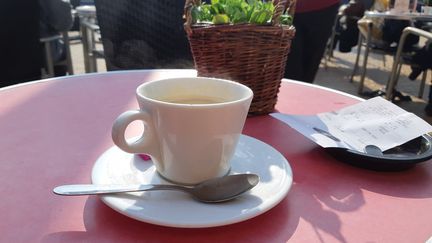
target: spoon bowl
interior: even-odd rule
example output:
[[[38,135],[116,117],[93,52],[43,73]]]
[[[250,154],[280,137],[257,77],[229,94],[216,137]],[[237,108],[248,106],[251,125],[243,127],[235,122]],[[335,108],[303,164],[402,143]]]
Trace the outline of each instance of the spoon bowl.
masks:
[[[234,199],[255,186],[259,183],[259,176],[255,174],[238,174],[234,175],[230,175],[218,178],[210,179],[193,186],[186,186],[170,184],[129,185],[99,185],[89,184],[69,185],[65,185],[54,188],[53,192],[58,195],[74,196],[79,195],[88,195],[107,194],[129,192],[164,190],[179,190],[190,194],[195,199],[202,202],[211,203],[222,202]]]

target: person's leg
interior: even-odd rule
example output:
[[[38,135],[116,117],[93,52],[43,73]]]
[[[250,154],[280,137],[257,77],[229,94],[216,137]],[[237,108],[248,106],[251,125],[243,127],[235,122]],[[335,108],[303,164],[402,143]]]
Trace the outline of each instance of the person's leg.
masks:
[[[303,81],[303,53],[304,51],[303,28],[301,28],[301,17],[296,16],[294,19],[295,25],[297,26],[295,36],[292,41],[285,68],[285,72],[284,77],[290,79],[299,80]]]
[[[308,29],[306,43],[309,46],[305,50],[304,66],[305,64],[303,79],[304,77],[304,81],[312,83],[314,80],[317,72],[327,44],[327,42],[331,34],[332,28],[338,9],[338,5],[334,5],[322,11],[318,12],[313,12],[309,19],[308,25]],[[319,19],[321,21],[315,21]]]
[[[301,21],[301,25],[298,27],[302,36],[300,41],[296,39],[296,45],[301,41],[302,48],[301,57],[297,57],[288,62],[287,66],[290,65],[294,65],[291,63],[297,61],[297,67],[300,63],[301,68],[297,69],[302,72],[295,78],[297,79],[306,82],[312,83],[317,72],[329,38],[330,37],[332,28],[339,6],[337,4],[323,10],[300,14],[294,18],[299,17],[299,21]],[[289,61],[291,57],[291,53],[288,58]],[[292,48],[296,48],[299,46],[295,46]],[[291,67],[287,67],[287,69],[291,69]],[[298,50],[291,50],[295,52]]]

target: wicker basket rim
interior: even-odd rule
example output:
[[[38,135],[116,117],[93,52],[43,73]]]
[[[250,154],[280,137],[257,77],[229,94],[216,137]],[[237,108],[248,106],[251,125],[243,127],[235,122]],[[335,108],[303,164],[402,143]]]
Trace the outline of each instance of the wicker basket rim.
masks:
[[[199,23],[191,25],[192,29],[210,29],[217,30],[221,29],[225,30],[234,29],[255,29],[259,31],[265,30],[286,29],[290,30],[293,29],[294,31],[295,27],[292,25],[282,25],[274,26],[270,24],[266,25],[262,25],[250,24],[247,23],[243,24],[228,24],[218,25],[207,23]]]

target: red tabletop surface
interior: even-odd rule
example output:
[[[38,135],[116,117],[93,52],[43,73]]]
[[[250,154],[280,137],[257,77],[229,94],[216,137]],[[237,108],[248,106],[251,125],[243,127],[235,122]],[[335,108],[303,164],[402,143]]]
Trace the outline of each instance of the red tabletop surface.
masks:
[[[432,162],[422,163],[409,170],[401,172],[377,172],[353,167],[333,159],[324,150],[283,123],[267,115],[248,118],[243,133],[268,143],[280,151],[287,159],[292,167],[294,180],[293,185],[286,197],[278,205],[267,212],[247,221],[221,227],[197,229],[180,229],[153,225],[135,220],[116,212],[104,204],[97,196],[63,197],[52,193],[53,187],[64,184],[91,183],[91,169],[98,156],[113,145],[110,132],[113,121],[121,113],[129,109],[136,109],[135,90],[138,85],[149,80],[170,77],[195,75],[194,70],[161,70],[157,71],[131,71],[73,76],[21,85],[0,90],[0,195],[0,242],[127,242],[131,241],[154,242],[391,242],[424,242],[432,236]],[[337,109],[359,102],[355,97],[331,90],[298,82],[285,80],[282,84],[277,105],[277,111],[292,114],[313,114]]]

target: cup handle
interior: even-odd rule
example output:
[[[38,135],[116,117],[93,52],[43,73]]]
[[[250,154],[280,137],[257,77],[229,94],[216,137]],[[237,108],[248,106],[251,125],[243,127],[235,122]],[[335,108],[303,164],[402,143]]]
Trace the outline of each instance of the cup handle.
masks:
[[[115,145],[126,152],[131,153],[146,153],[151,155],[157,157],[159,153],[158,152],[157,139],[155,139],[154,128],[152,120],[150,115],[146,111],[140,110],[131,110],[123,113],[116,119],[113,125],[112,130],[112,139]],[[125,132],[128,125],[137,120],[143,121],[144,125],[144,131],[140,138],[133,142],[128,142],[125,137]]]

